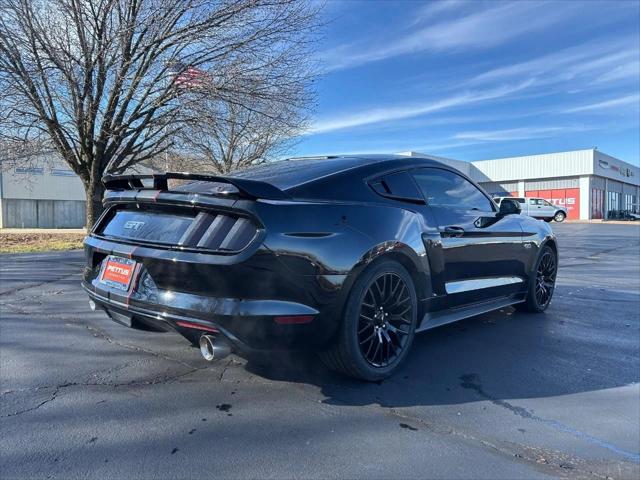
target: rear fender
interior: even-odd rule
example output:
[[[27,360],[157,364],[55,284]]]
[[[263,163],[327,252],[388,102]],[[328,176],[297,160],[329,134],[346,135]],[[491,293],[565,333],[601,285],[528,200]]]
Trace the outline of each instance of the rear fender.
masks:
[[[301,275],[351,275],[355,268],[367,265],[380,255],[397,251],[406,252],[418,271],[429,270],[421,235],[423,230],[422,216],[410,210],[390,206],[366,204],[339,204],[304,202],[255,202],[255,215],[264,222],[267,233],[263,244],[277,256],[293,273]]]
[[[360,215],[366,215],[366,209],[351,205],[304,202],[255,202],[255,214],[263,221],[267,233],[262,244],[267,248],[295,275],[347,275],[362,256],[372,245],[372,239],[357,229],[351,228],[350,219]]]
[[[422,216],[412,210],[388,205],[309,202],[258,202],[253,203],[255,215],[264,222],[267,232],[264,244],[293,274],[315,277],[319,281],[329,284],[335,295],[337,311],[331,312],[340,318],[341,311],[355,280],[365,268],[382,258],[393,258],[404,266],[412,276],[420,299],[427,298],[431,289],[428,262],[422,236],[424,229]]]

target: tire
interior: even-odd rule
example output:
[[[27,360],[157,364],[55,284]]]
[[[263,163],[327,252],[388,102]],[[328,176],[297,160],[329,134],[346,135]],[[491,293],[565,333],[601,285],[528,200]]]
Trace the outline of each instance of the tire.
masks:
[[[341,325],[334,343],[328,350],[320,354],[321,359],[331,369],[352,377],[367,381],[378,381],[390,376],[405,359],[413,342],[417,320],[417,296],[413,282],[407,270],[398,262],[391,260],[382,260],[367,268],[356,280],[347,299]]]
[[[566,217],[566,215],[564,212],[560,211],[556,213],[553,218],[556,222],[560,223],[564,221]]]
[[[544,246],[541,250],[536,261],[534,269],[531,276],[525,302],[517,304],[516,307],[520,310],[536,313],[544,312],[550,304],[554,292],[557,273],[557,256],[553,249],[548,246]]]

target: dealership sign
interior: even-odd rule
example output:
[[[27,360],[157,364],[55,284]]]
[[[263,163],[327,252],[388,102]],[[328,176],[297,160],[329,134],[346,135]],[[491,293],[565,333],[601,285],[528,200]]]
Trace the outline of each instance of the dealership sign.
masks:
[[[598,162],[599,167],[605,170],[610,170],[618,174],[623,177],[633,177],[634,173],[632,169],[627,167],[621,167],[605,160],[599,159]]]
[[[553,204],[555,205],[564,206],[572,206],[576,204],[576,198],[552,198],[548,201]]]

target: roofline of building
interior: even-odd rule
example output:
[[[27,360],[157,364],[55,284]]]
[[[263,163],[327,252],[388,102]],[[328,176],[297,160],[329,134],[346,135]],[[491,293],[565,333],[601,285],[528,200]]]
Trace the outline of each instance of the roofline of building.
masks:
[[[468,162],[440,157],[438,160],[461,170],[477,182],[512,182],[528,178],[541,179],[559,177],[598,176],[633,185],[640,186],[640,168],[601,151],[596,148],[585,149],[527,155],[472,161]],[[415,156],[422,156],[438,159],[438,157],[411,151],[406,153]],[[569,166],[570,162],[574,169]]]
[[[567,150],[559,151],[542,152],[530,154],[518,155],[508,157],[504,157],[488,159],[473,160],[471,163],[483,162],[488,161],[509,160],[517,158],[531,157],[547,155],[555,155],[571,153],[586,152],[596,152],[605,153],[595,148],[588,148],[584,149]]]

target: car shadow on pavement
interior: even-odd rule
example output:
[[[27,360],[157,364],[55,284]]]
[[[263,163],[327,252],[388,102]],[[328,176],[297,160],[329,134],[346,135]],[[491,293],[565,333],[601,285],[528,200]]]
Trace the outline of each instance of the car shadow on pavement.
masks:
[[[623,386],[639,380],[637,352],[638,319],[615,314],[615,308],[609,307],[611,315],[602,317],[590,307],[588,300],[581,303],[588,315],[582,315],[579,308],[567,309],[557,297],[555,303],[544,314],[527,314],[509,308],[475,317],[417,335],[408,358],[395,375],[384,381],[373,383],[357,381],[329,371],[315,356],[300,354],[271,356],[264,361],[248,361],[246,368],[251,372],[272,380],[317,385],[326,397],[324,403],[344,405],[363,405],[378,404],[385,407],[403,407],[423,405],[446,405],[489,400],[495,402],[505,399],[549,397]],[[624,301],[637,302],[637,296],[629,295]]]

